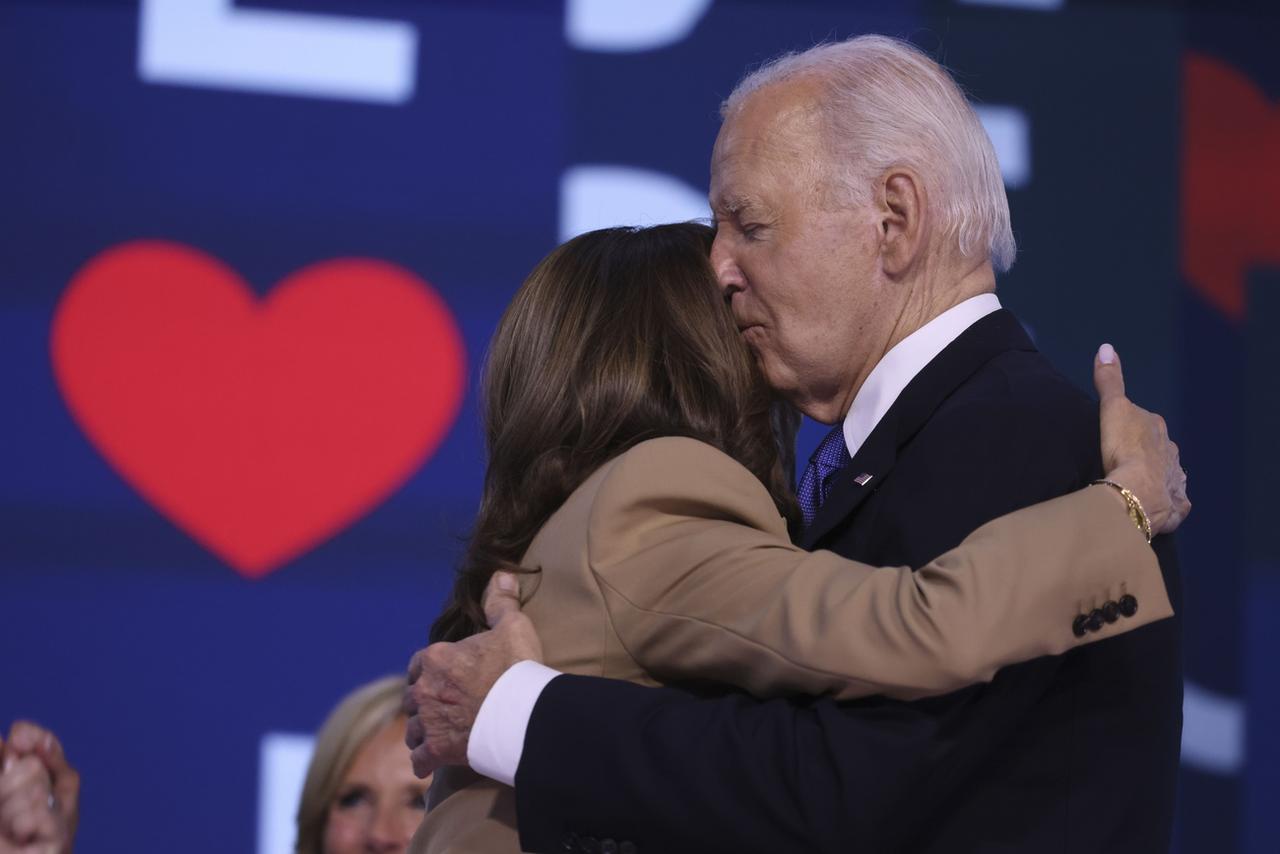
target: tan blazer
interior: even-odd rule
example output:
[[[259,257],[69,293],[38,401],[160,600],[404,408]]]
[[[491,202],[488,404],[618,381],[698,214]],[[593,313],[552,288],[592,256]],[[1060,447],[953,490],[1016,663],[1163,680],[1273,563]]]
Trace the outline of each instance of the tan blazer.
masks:
[[[873,568],[824,551],[807,552],[789,543],[786,527],[763,485],[750,472],[719,450],[692,439],[671,437],[646,441],[602,466],[571,495],[534,538],[521,565],[542,569],[521,581],[525,607],[542,640],[547,664],[565,672],[623,679],[647,685],[697,680],[736,686],[760,697],[801,694],[849,699],[874,694],[910,699],[942,694],[991,678],[1000,667],[1116,635],[1173,614],[1156,558],[1107,486],[1091,488],[1002,517],[973,532],[960,546],[913,573],[909,568]],[[433,802],[410,850],[435,854],[519,852],[513,790],[457,767],[437,772]],[[1073,618],[1128,592],[1142,603],[1138,613],[1078,639],[1072,631]]]

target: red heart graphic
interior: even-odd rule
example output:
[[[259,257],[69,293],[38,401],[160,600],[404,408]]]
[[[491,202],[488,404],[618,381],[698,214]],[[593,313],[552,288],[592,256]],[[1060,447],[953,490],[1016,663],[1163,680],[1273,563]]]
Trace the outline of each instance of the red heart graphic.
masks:
[[[463,341],[448,306],[423,280],[390,263],[369,259],[337,259],[314,264],[287,277],[260,301],[235,271],[209,255],[180,244],[139,240],[102,252],[76,274],[57,308],[50,337],[54,372],[71,413],[96,448],[124,478],[169,519],[248,578],[261,577],[354,522],[398,488],[437,448],[456,418],[464,392],[466,356]]]
[[[1208,56],[1192,53],[1184,60],[1182,199],[1182,239],[1183,269],[1191,285],[1226,317],[1240,322],[1247,310],[1246,276],[1255,267],[1280,265],[1280,114],[1280,105],[1274,104],[1258,86],[1238,70]]]

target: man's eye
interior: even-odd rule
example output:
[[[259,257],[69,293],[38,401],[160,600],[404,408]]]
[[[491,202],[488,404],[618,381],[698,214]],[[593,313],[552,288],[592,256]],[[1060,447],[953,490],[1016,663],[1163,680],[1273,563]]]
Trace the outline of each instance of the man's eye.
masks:
[[[752,240],[758,239],[763,226],[756,224],[745,224],[741,226],[740,230],[745,239]]]

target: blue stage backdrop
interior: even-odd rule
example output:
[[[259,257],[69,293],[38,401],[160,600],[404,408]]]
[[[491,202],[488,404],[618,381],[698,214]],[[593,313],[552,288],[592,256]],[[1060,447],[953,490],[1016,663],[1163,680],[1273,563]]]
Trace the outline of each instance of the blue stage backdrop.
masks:
[[[30,716],[57,729],[84,775],[82,851],[284,853],[309,734],[335,700],[358,682],[405,667],[444,598],[478,494],[483,462],[474,389],[489,333],[524,273],[560,239],[594,226],[702,218],[718,103],[745,70],[785,50],[874,30],[913,39],[948,65],[974,97],[1001,156],[1021,252],[999,289],[1055,363],[1084,386],[1095,346],[1109,339],[1122,351],[1134,399],[1167,415],[1190,471],[1196,510],[1180,539],[1186,576],[1186,728],[1177,838],[1181,852],[1280,851],[1280,698],[1273,655],[1280,649],[1280,556],[1273,530],[1280,477],[1280,342],[1272,328],[1280,313],[1280,19],[1235,2],[1228,11],[1188,11],[1185,4],[1010,0],[887,2],[248,0],[3,0],[0,4],[0,424],[0,724]]]

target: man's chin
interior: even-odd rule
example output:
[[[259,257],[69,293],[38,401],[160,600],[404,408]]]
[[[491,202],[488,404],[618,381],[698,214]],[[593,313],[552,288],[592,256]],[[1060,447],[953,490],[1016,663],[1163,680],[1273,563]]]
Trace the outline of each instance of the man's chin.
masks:
[[[758,352],[753,350],[756,365],[761,377],[765,383],[777,396],[790,402],[796,390],[790,378],[776,370],[776,364]]]

